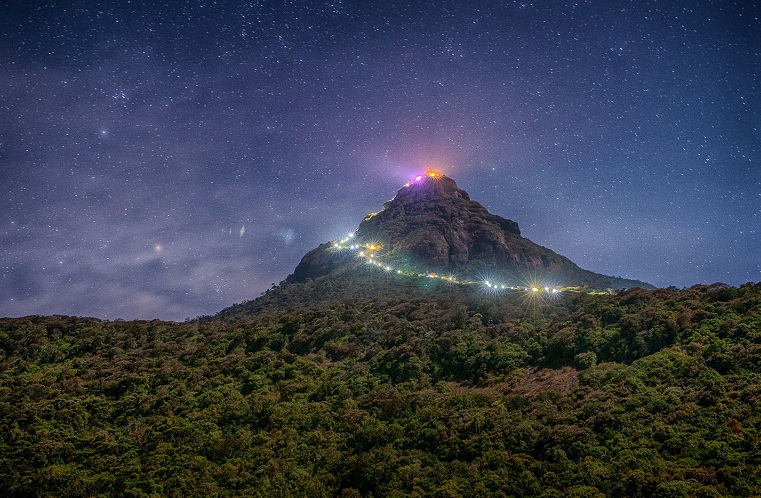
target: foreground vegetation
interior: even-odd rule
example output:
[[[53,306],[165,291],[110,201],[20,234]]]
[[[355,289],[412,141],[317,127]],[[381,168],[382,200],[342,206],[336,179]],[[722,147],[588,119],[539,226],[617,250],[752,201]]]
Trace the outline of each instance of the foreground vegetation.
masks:
[[[294,311],[274,311],[228,321],[163,322],[159,321],[111,322],[58,316],[0,319],[0,486],[6,496],[441,496],[607,496],[704,497],[761,495],[761,283],[734,288],[719,285],[649,291],[631,290],[612,295],[574,295],[536,304],[520,295],[487,299],[440,295],[340,302]]]

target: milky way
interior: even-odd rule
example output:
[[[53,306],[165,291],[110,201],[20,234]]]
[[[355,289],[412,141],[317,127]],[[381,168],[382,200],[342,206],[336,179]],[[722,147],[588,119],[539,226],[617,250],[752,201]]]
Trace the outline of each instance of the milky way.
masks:
[[[115,318],[157,318],[181,320],[248,300],[285,278],[307,250],[352,231],[369,211],[375,211],[407,181],[431,166],[443,171],[493,213],[519,222],[523,235],[592,271],[678,287],[721,281],[734,285],[761,280],[761,20],[761,5],[750,2],[430,2],[271,1],[237,2],[102,2],[82,0],[68,3],[18,2],[0,7],[0,316],[55,313]]]

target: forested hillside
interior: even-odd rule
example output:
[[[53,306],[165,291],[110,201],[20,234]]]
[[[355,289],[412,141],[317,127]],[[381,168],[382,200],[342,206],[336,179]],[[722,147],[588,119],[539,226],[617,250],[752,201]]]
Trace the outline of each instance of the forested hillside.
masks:
[[[646,291],[635,289],[611,295],[566,295],[538,300],[519,293],[489,298],[442,292],[427,296],[345,301],[298,310],[266,312],[233,320],[105,322],[87,318],[33,317],[0,320],[0,486],[5,496],[375,496],[577,496],[704,497],[761,495],[761,283],[734,288],[720,285]]]

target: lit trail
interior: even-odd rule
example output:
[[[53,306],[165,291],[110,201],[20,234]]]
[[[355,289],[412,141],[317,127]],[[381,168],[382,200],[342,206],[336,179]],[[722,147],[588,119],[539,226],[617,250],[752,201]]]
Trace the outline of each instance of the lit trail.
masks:
[[[595,294],[605,294],[609,292],[588,289],[578,286],[555,286],[536,283],[526,286],[520,286],[494,280],[478,280],[460,279],[454,276],[432,272],[420,272],[394,266],[384,261],[381,256],[382,248],[379,244],[358,242],[351,244],[347,243],[354,240],[354,235],[352,234],[343,239],[335,241],[328,250],[337,251],[354,251],[354,255],[358,258],[363,259],[366,264],[374,267],[381,271],[411,278],[422,278],[443,281],[447,283],[465,286],[480,286],[489,295],[497,295],[503,292],[518,291],[536,295],[542,295],[553,296],[565,292]]]
[[[481,280],[462,280],[452,275],[448,275],[431,272],[421,272],[394,266],[384,261],[382,255],[383,247],[379,243],[373,242],[357,241],[353,232],[342,239],[332,241],[332,245],[328,250],[339,252],[346,251],[353,251],[356,257],[364,260],[366,264],[374,267],[386,273],[394,273],[401,276],[412,278],[439,280],[451,284],[466,286],[480,286],[485,293],[496,296],[504,292],[525,292],[532,296],[540,296],[553,297],[565,292],[593,294],[608,294],[608,292],[588,289],[580,286],[557,286],[536,282],[525,285],[512,285],[500,280],[489,278]],[[405,188],[423,181],[427,178],[436,179],[441,177],[441,173],[434,171],[427,171],[424,175],[420,175],[404,184]]]

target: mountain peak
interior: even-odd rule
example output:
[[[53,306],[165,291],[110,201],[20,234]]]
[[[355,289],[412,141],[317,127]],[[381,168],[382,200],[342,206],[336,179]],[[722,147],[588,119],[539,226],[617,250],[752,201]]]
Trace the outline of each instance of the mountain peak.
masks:
[[[306,254],[288,280],[293,283],[321,277],[343,268],[369,263],[409,275],[459,275],[466,280],[474,281],[486,274],[498,274],[512,285],[527,281],[526,276],[540,276],[567,286],[585,285],[595,289],[650,286],[642,282],[606,276],[582,269],[568,259],[522,236],[517,222],[490,213],[481,204],[472,200],[466,191],[459,188],[454,180],[436,171],[428,171],[407,182],[390,201],[385,202],[379,212],[368,214],[349,238],[324,244]]]
[[[436,197],[449,197],[462,198],[466,200],[471,200],[467,192],[458,188],[456,183],[453,179],[433,170],[429,170],[425,174],[416,176],[415,178],[405,183],[403,187],[398,191],[395,199],[412,199],[416,200],[429,199]]]

